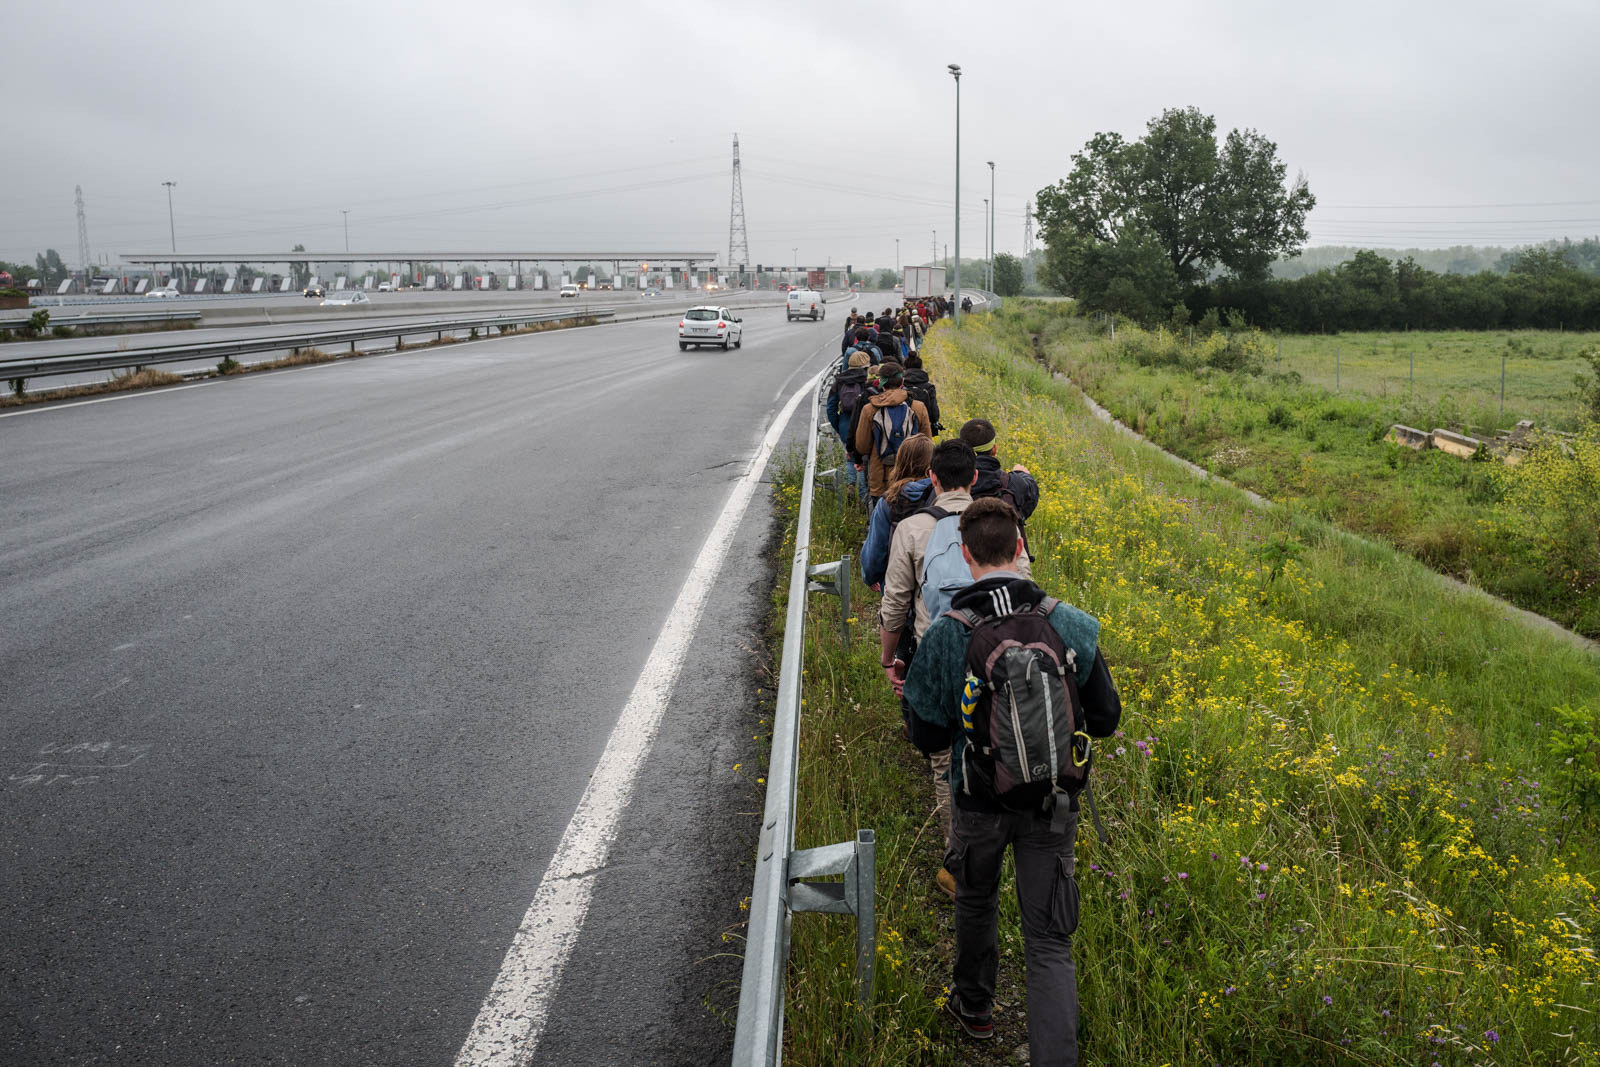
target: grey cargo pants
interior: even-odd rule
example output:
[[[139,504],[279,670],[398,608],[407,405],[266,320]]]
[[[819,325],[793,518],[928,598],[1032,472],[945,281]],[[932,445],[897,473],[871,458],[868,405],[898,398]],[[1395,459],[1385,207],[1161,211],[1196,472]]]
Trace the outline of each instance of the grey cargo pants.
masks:
[[[1076,1067],[1079,1004],[1071,940],[1079,919],[1079,892],[1073,873],[1077,812],[1070,814],[1064,832],[1052,832],[1050,820],[1033,815],[972,812],[956,806],[953,812],[951,841],[945,864],[956,879],[954,993],[966,1011],[981,1013],[992,1009],[998,961],[998,897],[1004,853],[1008,845],[1014,850],[1016,885],[1025,944],[1028,1031],[1031,1067]]]

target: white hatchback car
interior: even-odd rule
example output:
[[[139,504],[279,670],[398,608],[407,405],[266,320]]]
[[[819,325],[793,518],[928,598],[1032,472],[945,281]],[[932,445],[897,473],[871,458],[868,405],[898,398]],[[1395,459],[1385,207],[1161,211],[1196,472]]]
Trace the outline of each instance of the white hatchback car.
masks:
[[[731,347],[742,348],[742,319],[733,315],[728,309],[714,306],[697,306],[687,310],[678,325],[679,350],[687,350],[690,346],[717,345],[725,350]]]

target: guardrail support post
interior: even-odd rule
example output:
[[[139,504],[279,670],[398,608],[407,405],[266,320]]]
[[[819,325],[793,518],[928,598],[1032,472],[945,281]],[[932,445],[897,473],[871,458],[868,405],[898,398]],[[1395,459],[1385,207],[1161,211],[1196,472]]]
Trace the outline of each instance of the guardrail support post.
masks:
[[[854,915],[857,921],[856,960],[857,1005],[863,1013],[869,1012],[872,1003],[876,947],[875,900],[875,831],[860,828],[854,841],[793,852],[789,860],[787,883],[787,901],[790,913],[817,912]],[[804,877],[843,874],[842,882],[805,882]]]
[[[841,645],[847,651],[849,646],[850,592],[851,578],[850,563],[851,557],[847,552],[840,560],[808,568],[807,574],[808,580],[807,591],[832,593],[841,599]]]

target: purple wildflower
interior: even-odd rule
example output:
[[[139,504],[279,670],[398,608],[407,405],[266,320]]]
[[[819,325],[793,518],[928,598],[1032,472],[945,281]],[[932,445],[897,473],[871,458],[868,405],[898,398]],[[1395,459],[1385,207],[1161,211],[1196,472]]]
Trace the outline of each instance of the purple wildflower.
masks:
[[[1331,1006],[1333,1002],[1332,996],[1328,995],[1324,995],[1322,999],[1325,1006]]]
[[[1487,1041],[1492,1044],[1496,1043],[1500,1040],[1500,1036],[1497,1031],[1492,1029],[1485,1031],[1484,1036]]]

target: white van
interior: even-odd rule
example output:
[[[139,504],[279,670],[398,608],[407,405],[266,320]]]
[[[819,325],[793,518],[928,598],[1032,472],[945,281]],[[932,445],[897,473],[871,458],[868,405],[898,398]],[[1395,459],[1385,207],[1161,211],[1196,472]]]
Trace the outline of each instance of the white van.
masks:
[[[788,322],[797,318],[809,317],[812,321],[825,320],[825,297],[819,292],[807,289],[794,289],[789,292],[787,298],[786,311]]]

